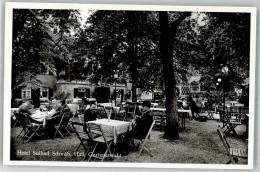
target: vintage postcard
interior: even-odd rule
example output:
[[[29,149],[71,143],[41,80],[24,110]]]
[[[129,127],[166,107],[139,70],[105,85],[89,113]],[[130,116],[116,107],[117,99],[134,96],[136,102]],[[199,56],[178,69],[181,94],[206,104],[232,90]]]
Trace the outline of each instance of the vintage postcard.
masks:
[[[102,167],[171,168],[233,169],[253,169],[255,72],[256,30],[256,7],[172,6],[134,5],[32,3],[12,3],[6,2],[5,29],[4,84],[4,156],[4,165],[70,166]]]

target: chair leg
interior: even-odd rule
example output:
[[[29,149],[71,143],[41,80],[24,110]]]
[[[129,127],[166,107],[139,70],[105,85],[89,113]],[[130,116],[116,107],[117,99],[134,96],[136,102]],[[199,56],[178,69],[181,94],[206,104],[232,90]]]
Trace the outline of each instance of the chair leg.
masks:
[[[55,125],[56,132],[55,130],[54,138],[56,136],[57,132],[59,133],[62,138],[64,138],[64,137],[60,131],[58,126],[57,128]]]
[[[139,155],[140,155],[143,149],[146,142],[146,139],[143,143],[142,141],[141,150],[140,148]]]
[[[36,133],[34,131],[31,136],[25,141],[25,143],[29,142]]]
[[[67,127],[65,127],[65,129],[70,136],[71,136],[71,134]]]
[[[96,148],[98,144],[97,142],[88,160],[88,163],[90,161],[93,155]]]
[[[90,147],[85,151],[85,155],[83,160],[86,160],[87,157],[90,149],[92,148]]]
[[[21,135],[24,130],[25,129],[22,129],[19,134],[18,134],[16,138],[17,138]]]

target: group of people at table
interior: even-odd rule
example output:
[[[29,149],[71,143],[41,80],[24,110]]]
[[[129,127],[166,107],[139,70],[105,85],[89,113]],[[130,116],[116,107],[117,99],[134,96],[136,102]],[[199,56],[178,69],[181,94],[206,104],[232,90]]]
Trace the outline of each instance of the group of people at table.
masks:
[[[124,146],[124,150],[120,150],[125,153],[123,154],[128,154],[130,150],[130,145],[129,145],[132,138],[143,139],[147,134],[151,125],[153,122],[153,117],[150,110],[151,106],[151,102],[145,100],[142,104],[142,109],[139,114],[135,116],[135,118],[130,122],[134,124],[134,126],[129,131],[125,133],[124,140],[120,143]],[[29,100],[19,106],[21,107],[15,112],[19,114],[21,112],[29,114],[31,122],[41,124],[43,124],[43,128],[47,129],[49,121],[65,112],[70,112],[70,109],[68,105],[62,100],[59,104],[56,100],[52,101],[52,108],[49,110],[45,107],[44,106],[39,109],[35,110],[31,110],[33,106],[31,101]],[[95,103],[87,106],[84,113],[84,123],[93,121],[97,120],[97,118],[96,114],[92,113],[93,109],[97,108],[97,104]]]
[[[33,108],[34,106],[31,100],[27,100],[27,101],[20,105],[18,109],[15,111],[19,116],[19,113],[24,113],[28,114],[29,119],[32,123],[41,124],[43,125],[43,129],[46,129],[46,131],[50,132],[52,131],[48,129],[49,124],[53,121],[51,120],[55,119],[60,118],[62,114],[66,112],[70,112],[70,109],[63,99],[60,103],[56,101],[58,100],[53,100],[49,110],[45,105],[44,105],[39,108],[35,109]]]

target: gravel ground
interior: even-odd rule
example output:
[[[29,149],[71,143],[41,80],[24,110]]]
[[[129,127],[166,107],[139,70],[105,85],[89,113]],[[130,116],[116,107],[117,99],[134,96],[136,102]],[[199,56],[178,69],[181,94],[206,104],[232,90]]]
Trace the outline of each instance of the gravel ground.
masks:
[[[154,157],[151,157],[145,150],[139,156],[137,150],[133,150],[126,156],[122,156],[120,155],[112,160],[108,159],[104,161],[115,162],[128,162],[167,163],[182,163],[205,164],[224,164],[228,161],[228,157],[216,131],[218,125],[223,125],[216,119],[205,122],[199,122],[195,120],[190,120],[186,119],[186,128],[182,131],[180,131],[180,138],[174,141],[170,141],[163,138],[163,132],[161,131],[153,130],[150,137],[146,145],[151,151]],[[74,151],[78,145],[79,141],[73,132],[71,136],[68,136],[63,139],[58,137],[50,139],[37,138],[27,143],[23,143],[20,138],[16,138],[16,137],[21,129],[20,127],[15,127],[11,129],[11,139],[13,152],[17,160],[40,161],[84,161],[82,156],[83,152],[83,148],[78,151],[78,155],[74,156]],[[229,136],[227,137],[231,147],[247,149],[247,141],[242,137],[247,128],[244,124],[235,128],[239,136]],[[239,159],[238,164],[248,164],[247,159]],[[18,155],[20,151],[25,152],[30,152],[30,155]],[[215,118],[218,118],[218,115],[214,115]],[[44,153],[48,155],[43,155]]]

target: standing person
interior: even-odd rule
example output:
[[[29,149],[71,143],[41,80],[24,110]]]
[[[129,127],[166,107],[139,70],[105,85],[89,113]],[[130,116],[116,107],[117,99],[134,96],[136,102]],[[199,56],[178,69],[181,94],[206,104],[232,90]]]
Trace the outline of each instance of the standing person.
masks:
[[[144,101],[142,105],[143,107],[143,112],[141,117],[137,117],[136,122],[136,126],[130,131],[125,135],[125,139],[122,142],[122,147],[126,150],[123,150],[124,155],[129,153],[130,146],[129,148],[130,140],[133,138],[140,139],[144,139],[146,136],[148,132],[153,121],[153,117],[150,110],[151,104],[149,101]]]
[[[191,94],[189,97],[189,103],[191,110],[192,114],[192,118],[196,119],[196,118],[200,116],[198,112],[198,108],[195,101],[192,99]],[[195,114],[196,112],[196,116],[195,118]]]

